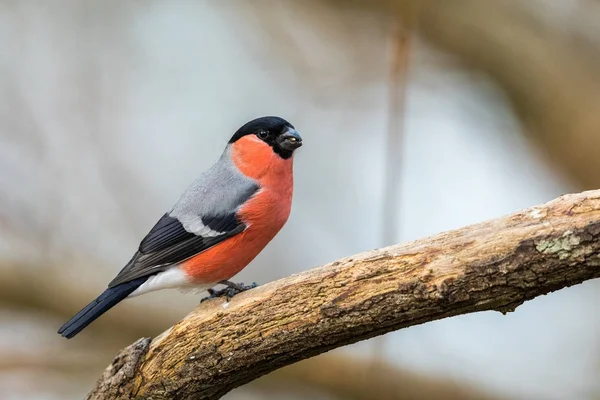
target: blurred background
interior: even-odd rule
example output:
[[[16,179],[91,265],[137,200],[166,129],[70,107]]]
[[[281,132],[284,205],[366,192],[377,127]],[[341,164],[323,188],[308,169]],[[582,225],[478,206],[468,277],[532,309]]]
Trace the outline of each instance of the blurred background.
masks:
[[[228,139],[244,122],[262,115],[279,115],[294,123],[306,142],[295,158],[295,199],[289,223],[272,243],[235,281],[264,283],[362,251],[411,240],[505,214],[549,200],[564,193],[600,187],[600,2],[596,0],[391,0],[353,1],[313,0],[147,1],[1,0],[0,13],[0,399],[79,399],[88,391],[118,350],[140,337],[158,334],[193,309],[201,297],[168,290],[121,303],[71,342],[55,333],[64,321],[97,295],[130,257],[141,239],[199,173],[216,161]],[[528,302],[508,316],[490,312],[461,316],[406,329],[337,350],[268,375],[225,396],[228,400],[261,399],[600,399],[600,281],[592,281]]]

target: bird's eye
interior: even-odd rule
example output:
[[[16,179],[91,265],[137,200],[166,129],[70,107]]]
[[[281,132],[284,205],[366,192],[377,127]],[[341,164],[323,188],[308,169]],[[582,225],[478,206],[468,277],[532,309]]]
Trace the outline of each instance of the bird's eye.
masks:
[[[258,136],[259,138],[264,140],[265,139],[269,136],[269,132],[265,130],[262,130],[258,132]]]

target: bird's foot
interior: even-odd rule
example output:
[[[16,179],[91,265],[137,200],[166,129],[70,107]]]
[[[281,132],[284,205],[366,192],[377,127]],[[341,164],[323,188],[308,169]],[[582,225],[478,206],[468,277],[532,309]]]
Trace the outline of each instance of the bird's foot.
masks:
[[[202,299],[201,303],[209,299],[221,297],[226,296],[226,300],[229,301],[231,298],[240,293],[257,287],[258,285],[254,282],[249,285],[245,285],[242,283],[237,284],[229,281],[222,281],[218,283],[224,285],[228,287],[218,290],[212,289],[208,289],[209,296]]]
[[[258,287],[258,286],[256,282],[251,283],[250,285],[245,285],[241,283],[238,284],[230,281],[225,280],[218,282],[221,284],[227,286],[227,288],[235,290],[236,292],[235,294],[252,289]]]

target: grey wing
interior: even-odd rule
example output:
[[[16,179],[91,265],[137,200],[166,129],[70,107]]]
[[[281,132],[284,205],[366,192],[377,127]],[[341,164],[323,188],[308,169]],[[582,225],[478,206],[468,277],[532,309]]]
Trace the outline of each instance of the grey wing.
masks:
[[[259,187],[256,182],[246,177],[221,160],[205,173],[189,187],[170,212],[166,213],[149,232],[142,241],[137,252],[130,261],[110,283],[110,287],[142,277],[156,274],[175,264],[185,260],[214,246],[224,240],[243,231],[247,227],[238,219],[237,212],[239,207],[258,191]]]

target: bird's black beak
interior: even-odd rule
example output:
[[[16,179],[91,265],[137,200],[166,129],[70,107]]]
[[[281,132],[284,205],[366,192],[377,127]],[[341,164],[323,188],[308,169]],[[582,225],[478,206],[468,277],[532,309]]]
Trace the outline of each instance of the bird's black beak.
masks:
[[[283,149],[288,151],[292,151],[302,146],[302,139],[298,132],[294,128],[288,127],[276,138],[278,146]]]

